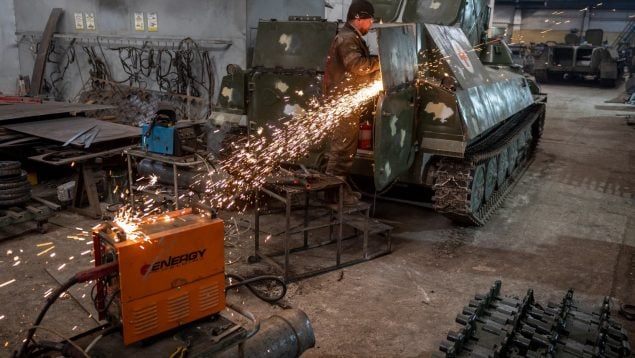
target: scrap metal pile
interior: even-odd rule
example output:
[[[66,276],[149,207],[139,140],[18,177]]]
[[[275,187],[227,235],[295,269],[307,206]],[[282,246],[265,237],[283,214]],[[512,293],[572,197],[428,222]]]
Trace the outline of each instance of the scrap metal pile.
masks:
[[[122,124],[137,126],[150,122],[155,117],[161,101],[172,103],[180,118],[186,118],[194,120],[206,119],[208,115],[208,103],[204,97],[183,96],[178,94],[155,91],[125,85],[109,81],[95,79],[92,86],[81,93],[79,101],[83,103],[91,103],[109,105],[113,105],[115,108],[90,112],[91,117],[110,120]]]
[[[450,331],[447,336],[447,340],[440,345],[441,354],[437,353],[437,357],[620,357],[630,357],[631,351],[627,333],[620,323],[613,321],[610,317],[611,306],[607,296],[600,306],[590,309],[573,300],[573,289],[569,290],[559,304],[541,305],[534,300],[533,290],[529,289],[525,297],[521,299],[500,295],[501,282],[497,280],[486,295],[476,295],[457,317],[455,321],[463,326],[458,332]]]

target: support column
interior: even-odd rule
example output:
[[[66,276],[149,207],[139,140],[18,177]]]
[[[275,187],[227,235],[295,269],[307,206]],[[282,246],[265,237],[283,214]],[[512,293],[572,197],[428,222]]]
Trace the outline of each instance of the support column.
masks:
[[[512,40],[511,42],[520,42],[522,39],[521,35],[522,15],[522,9],[517,7],[514,11],[511,34],[508,34],[508,38]]]

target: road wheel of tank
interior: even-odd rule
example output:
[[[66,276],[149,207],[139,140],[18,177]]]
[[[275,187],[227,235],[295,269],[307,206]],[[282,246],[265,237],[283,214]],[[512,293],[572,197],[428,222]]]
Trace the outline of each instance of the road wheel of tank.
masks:
[[[516,142],[517,141],[512,141],[507,149],[508,155],[508,163],[507,170],[509,177],[512,174],[515,168],[518,156],[518,148]]]
[[[470,211],[473,213],[477,212],[480,207],[482,206],[485,188],[485,169],[483,165],[479,165],[472,171],[472,180],[470,184]]]
[[[536,82],[541,83],[547,83],[549,79],[548,80],[548,75],[546,71],[542,71],[538,70],[534,72],[534,76],[536,80]]]
[[[498,173],[497,158],[495,157],[488,160],[487,163],[485,183],[484,196],[485,201],[488,201],[491,196],[496,188]]]
[[[517,156],[516,157],[516,164],[517,166],[520,161],[522,161],[525,156],[526,150],[526,141],[525,137],[524,132],[517,136],[517,137],[515,141],[516,145]]]
[[[532,133],[531,133],[535,141],[536,141],[541,138],[544,131],[544,127],[545,119],[544,114],[543,114],[539,116],[539,117],[533,124],[531,129]]]
[[[616,87],[616,79],[600,79],[600,83],[602,87],[608,88],[612,88]]]
[[[501,187],[505,181],[506,180],[509,163],[508,156],[508,151],[506,150],[502,150],[500,154],[497,157],[498,164],[497,167],[497,179],[498,187]]]

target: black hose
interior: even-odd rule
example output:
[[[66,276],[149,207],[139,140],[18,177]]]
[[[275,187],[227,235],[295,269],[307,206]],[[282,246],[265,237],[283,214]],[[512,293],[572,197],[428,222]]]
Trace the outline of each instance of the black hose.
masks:
[[[621,304],[618,312],[621,316],[630,321],[635,321],[635,305],[627,304]]]
[[[62,285],[55,290],[48,299],[45,305],[34,322],[33,327],[28,330],[27,336],[20,350],[16,356],[20,358],[28,356],[28,346],[34,335],[37,328],[34,326],[39,326],[45,315],[48,310],[51,306],[57,299],[60,295],[66,291],[75,284],[79,282],[79,278],[75,275],[67,281]]]
[[[246,279],[244,277],[234,274],[226,274],[227,278],[233,279],[238,281],[238,283],[232,284],[225,287],[225,293],[231,289],[236,288],[242,286],[246,286],[255,296],[264,301],[270,303],[274,303],[278,301],[283,298],[286,294],[287,288],[286,284],[280,277],[276,276],[272,276],[268,275],[258,276]],[[268,296],[259,290],[253,287],[251,284],[263,281],[273,281],[282,287],[282,292],[275,296]]]

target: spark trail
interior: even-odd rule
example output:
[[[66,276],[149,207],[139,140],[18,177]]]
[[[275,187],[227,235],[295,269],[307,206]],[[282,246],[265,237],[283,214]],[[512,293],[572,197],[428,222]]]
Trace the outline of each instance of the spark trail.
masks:
[[[211,207],[224,208],[231,208],[238,201],[247,201],[255,189],[261,187],[265,182],[267,177],[273,174],[281,163],[292,162],[307,154],[312,146],[322,141],[333,132],[341,119],[349,116],[357,111],[366,103],[377,95],[383,88],[380,80],[358,89],[346,91],[342,96],[330,98],[322,104],[315,100],[309,104],[309,109],[295,114],[292,118],[276,128],[272,128],[271,138],[262,135],[262,127],[246,141],[234,146],[232,155],[221,163],[220,168],[230,175],[220,180],[207,182],[207,188],[206,193],[210,196],[208,200]]]
[[[329,98],[322,102],[315,99],[309,102],[308,108],[297,112],[289,119],[276,126],[271,126],[271,136],[263,136],[264,128],[260,128],[245,140],[232,144],[231,155],[217,166],[217,171],[211,168],[196,185],[203,183],[205,188],[205,198],[202,203],[213,208],[245,210],[255,190],[263,185],[268,177],[276,172],[280,164],[294,161],[307,154],[312,146],[322,141],[333,132],[341,119],[350,116],[360,109],[370,100],[377,96],[383,88],[382,84],[379,80],[360,88],[347,90],[341,96]],[[128,204],[118,211],[114,222],[125,231],[129,239],[142,240],[147,237],[139,231],[139,225],[150,220],[156,220],[164,210],[159,207],[159,203],[150,200],[146,200],[141,211],[135,210]]]

